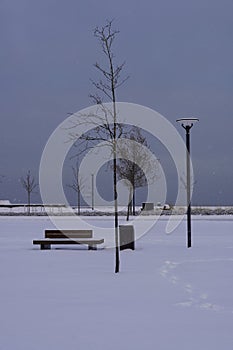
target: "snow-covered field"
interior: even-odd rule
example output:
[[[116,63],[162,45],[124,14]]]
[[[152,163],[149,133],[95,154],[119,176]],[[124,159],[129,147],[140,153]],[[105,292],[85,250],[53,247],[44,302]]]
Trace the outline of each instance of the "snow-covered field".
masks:
[[[172,234],[165,234],[165,229],[168,218],[163,216],[149,232],[137,241],[135,251],[126,250],[121,252],[121,272],[114,275],[114,249],[104,249],[92,252],[77,246],[58,247],[48,251],[42,251],[31,243],[33,239],[43,237],[43,230],[54,226],[47,217],[0,217],[0,350],[106,350],[124,349],[141,350],[233,350],[233,216],[204,217],[194,216],[193,221],[193,248],[186,249],[186,223],[182,222]],[[87,217],[86,222],[99,226],[112,226],[113,218],[103,218]],[[135,224],[135,230],[149,222],[153,223],[153,217],[141,217]],[[72,219],[66,218],[66,225]]]

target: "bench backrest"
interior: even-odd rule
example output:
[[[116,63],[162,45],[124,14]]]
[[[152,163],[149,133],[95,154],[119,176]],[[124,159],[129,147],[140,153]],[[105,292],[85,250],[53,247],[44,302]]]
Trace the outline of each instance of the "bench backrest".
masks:
[[[92,238],[93,236],[93,231],[91,230],[45,230],[45,238]]]

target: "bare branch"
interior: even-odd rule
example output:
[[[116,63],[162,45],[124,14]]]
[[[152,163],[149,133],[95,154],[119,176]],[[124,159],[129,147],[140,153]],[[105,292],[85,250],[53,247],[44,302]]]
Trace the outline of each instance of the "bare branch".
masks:
[[[2,181],[5,176],[1,174],[0,175],[0,183],[2,183]]]
[[[29,170],[25,178],[21,177],[21,183],[23,187],[28,193],[32,193],[33,191],[38,185],[35,180],[35,178],[31,175],[30,170]]]
[[[67,185],[67,186],[77,193],[78,215],[79,214],[80,216],[81,202],[81,192],[84,187],[85,179],[81,176],[79,174],[79,160],[78,162],[77,160],[75,168],[73,165],[72,168],[72,183]]]
[[[134,126],[128,133],[128,139],[118,145],[118,154],[120,158],[117,164],[117,174],[119,180],[126,180],[126,184],[129,185],[129,191],[133,191],[132,199],[133,203],[133,211],[135,214],[135,189],[139,187],[143,187],[154,182],[158,176],[157,169],[156,165],[151,158],[149,153],[147,151],[149,148],[146,138],[142,135],[140,129]],[[129,142],[134,141],[136,142]]]
[[[116,37],[119,33],[119,31],[112,28],[113,20],[107,20],[106,26],[100,27],[96,27],[94,31],[94,36],[99,40],[102,50],[105,55],[107,59],[108,68],[104,67],[97,62],[94,65],[97,70],[102,74],[106,81],[104,83],[101,79],[97,82],[92,81],[93,85],[107,97],[110,101],[114,101],[115,91],[118,87],[122,86],[129,77],[121,79],[120,74],[123,69],[125,65],[125,62],[119,65],[114,65],[114,55],[112,49],[113,44]],[[101,97],[101,101],[103,100]]]
[[[26,191],[27,192],[28,204],[28,215],[30,215],[30,210],[31,198],[31,194],[36,192],[33,192],[34,190],[38,185],[35,180],[34,176],[32,176],[30,170],[26,173],[28,174],[24,177],[21,177],[21,183],[23,187]]]

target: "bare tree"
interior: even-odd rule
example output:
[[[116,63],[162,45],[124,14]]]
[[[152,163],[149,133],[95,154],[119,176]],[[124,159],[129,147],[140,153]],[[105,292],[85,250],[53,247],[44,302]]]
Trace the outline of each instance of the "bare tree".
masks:
[[[117,189],[117,141],[123,134],[123,128],[121,124],[117,122],[116,99],[116,91],[128,78],[121,78],[121,74],[125,64],[124,62],[119,65],[115,63],[115,57],[113,53],[113,44],[119,32],[112,27],[112,21],[107,21],[106,26],[98,27],[94,30],[94,35],[100,43],[101,49],[105,59],[106,64],[95,63],[94,65],[102,77],[97,81],[92,81],[93,86],[97,89],[96,93],[90,95],[93,101],[99,106],[102,113],[101,115],[79,115],[75,126],[86,124],[92,125],[92,130],[82,135],[73,134],[72,137],[78,138],[83,141],[82,145],[85,151],[88,148],[95,147],[98,142],[104,141],[110,147],[113,161],[113,175],[114,209],[115,247],[115,272],[118,273],[120,268],[119,245],[119,233],[118,212]],[[112,109],[107,109],[104,103],[106,99],[111,102]]]
[[[81,211],[81,191],[84,185],[84,180],[79,174],[79,166],[77,161],[76,167],[72,166],[72,176],[73,174],[72,181],[72,182],[73,183],[66,185],[77,193],[77,201],[78,211],[78,215],[80,215]]]
[[[148,152],[147,152],[150,148],[146,138],[142,134],[140,128],[134,126],[130,131],[128,135],[128,141],[121,143],[118,152],[120,159],[117,165],[117,171],[118,179],[121,180],[121,179],[126,180],[129,187],[129,197],[127,215],[127,221],[129,218],[129,214],[135,215],[135,192],[136,188],[147,186],[148,182],[153,183],[157,177],[157,168],[151,158]],[[129,139],[132,142],[128,142]]]
[[[30,170],[28,170],[27,175],[25,177],[21,177],[21,183],[24,189],[26,190],[27,194],[27,201],[28,211],[28,215],[30,215],[31,196],[34,190],[38,185],[35,180],[34,176],[32,176]]]

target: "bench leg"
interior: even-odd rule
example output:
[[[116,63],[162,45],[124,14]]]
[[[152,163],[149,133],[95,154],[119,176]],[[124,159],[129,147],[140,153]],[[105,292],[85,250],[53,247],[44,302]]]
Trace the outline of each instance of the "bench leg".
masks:
[[[51,245],[49,244],[41,244],[41,250],[46,250],[51,249]]]
[[[88,250],[97,250],[97,245],[88,245]]]

